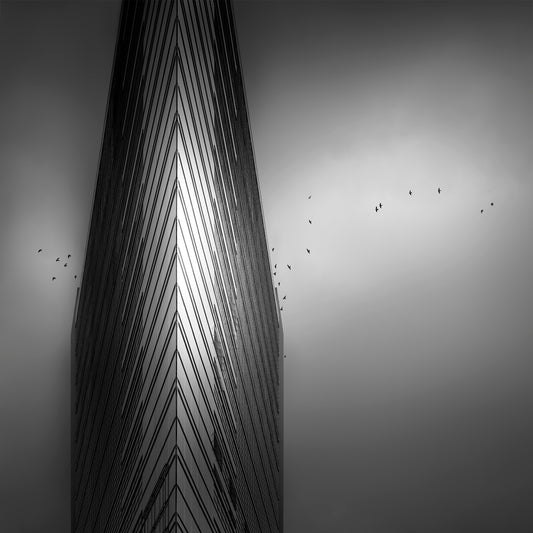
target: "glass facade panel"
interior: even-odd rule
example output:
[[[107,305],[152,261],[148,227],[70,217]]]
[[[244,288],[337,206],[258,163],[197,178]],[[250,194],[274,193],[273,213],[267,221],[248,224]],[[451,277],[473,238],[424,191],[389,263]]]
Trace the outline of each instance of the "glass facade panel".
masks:
[[[73,331],[72,398],[72,532],[282,532],[282,383],[281,326],[276,293],[272,282],[231,3],[227,0],[125,0],[122,5],[83,279],[77,299]]]
[[[190,440],[192,453],[198,455],[207,450],[206,462],[216,498],[212,500],[215,527],[208,531],[282,531],[282,469],[281,326],[272,284],[257,181],[231,4],[225,1],[201,2],[183,0],[178,3],[178,278],[181,296],[178,300],[178,312],[182,335],[178,337],[178,357],[189,359],[178,367],[178,384],[186,391],[182,381],[202,383],[204,376],[213,394],[204,401],[213,427],[208,444],[196,435]],[[193,482],[183,488],[183,503],[197,493]],[[200,368],[212,366],[212,372],[203,374]],[[187,430],[181,427],[184,441],[189,441]],[[192,523],[183,522],[184,529],[194,530]],[[208,343],[199,347],[199,338]]]

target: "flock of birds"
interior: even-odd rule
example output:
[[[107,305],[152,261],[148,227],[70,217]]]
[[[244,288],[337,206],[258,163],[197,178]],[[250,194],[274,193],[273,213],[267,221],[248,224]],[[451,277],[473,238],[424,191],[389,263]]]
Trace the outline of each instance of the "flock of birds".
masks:
[[[375,207],[375,212],[377,213],[383,206],[381,202],[376,206]],[[437,189],[437,193],[440,195],[443,190],[439,187]],[[412,197],[413,193],[411,189],[408,191],[408,195]],[[484,213],[484,209],[482,208],[480,211],[481,215],[482,214]],[[494,206],[494,202],[490,202],[490,206]]]
[[[66,261],[63,265],[64,268],[68,268],[68,260],[72,257],[70,253],[68,253],[66,257]],[[46,254],[47,252],[41,248],[37,250],[37,254]],[[60,256],[55,259],[55,263],[61,263],[62,261]],[[52,276],[50,281],[55,281],[57,278],[57,276]],[[74,274],[74,279],[77,279],[77,274]]]
[[[383,208],[383,204],[381,202],[373,208],[376,213]],[[276,276],[277,274],[277,262],[274,266],[274,270],[273,275]],[[37,254],[46,253],[42,248],[37,250]],[[55,262],[57,263],[61,262],[61,257],[56,257]],[[442,189],[438,186],[437,191],[439,195],[442,193]],[[311,255],[311,250],[308,248],[306,248],[307,255]],[[289,271],[292,270],[292,266],[290,264],[286,264]],[[50,281],[54,281],[58,278],[56,276],[52,276]],[[63,264],[64,269],[68,267],[68,261]],[[408,195],[411,196],[413,195],[411,188],[408,192]],[[282,301],[286,300],[287,296],[286,294],[282,297]],[[312,226],[312,220],[308,218],[308,223]],[[278,281],[276,286],[280,287],[282,282]],[[71,254],[69,253],[66,258],[67,260],[71,258]],[[283,305],[282,304],[278,310],[283,311]],[[308,195],[308,200],[312,199],[312,195]],[[484,212],[483,207],[480,211],[482,215]],[[490,206],[494,206],[494,202],[490,202]],[[271,250],[273,253],[276,249],[273,247]],[[75,274],[73,279],[77,279],[77,275]]]
[[[377,205],[373,207],[376,213],[383,208],[383,204],[381,202]],[[273,275],[276,276],[277,274],[277,262],[274,266],[274,270]],[[440,186],[437,189],[437,193],[440,195],[443,191]],[[408,194],[410,197],[413,196],[413,191],[409,188]],[[308,248],[306,248],[307,254],[311,255],[311,250]],[[282,296],[282,302],[287,299],[287,295]],[[287,264],[287,269],[292,270],[291,264]],[[280,287],[281,284],[280,281],[277,281],[277,287]],[[308,218],[308,223],[312,225],[312,220]],[[278,310],[283,311],[283,305],[282,304]],[[308,200],[312,199],[312,195],[308,195]],[[482,215],[484,212],[484,207],[480,211]],[[490,206],[494,206],[494,202],[490,202]],[[270,250],[273,252],[276,251],[274,247]]]
[[[277,262],[274,266],[274,271],[273,275],[276,276],[277,274],[277,270],[276,272],[277,266]],[[306,248],[306,251],[309,256],[311,252],[310,248]],[[285,265],[287,266],[288,270],[292,270],[292,266],[289,264]],[[288,295],[284,295],[282,299],[282,301],[286,300],[287,296]],[[312,224],[312,220],[308,218],[308,222],[311,226]],[[277,281],[277,286],[280,287],[281,283],[281,282]],[[308,195],[308,200],[312,199],[312,195]],[[283,312],[283,306],[281,306],[279,310]],[[270,250],[273,252],[275,251],[275,247],[274,247]]]

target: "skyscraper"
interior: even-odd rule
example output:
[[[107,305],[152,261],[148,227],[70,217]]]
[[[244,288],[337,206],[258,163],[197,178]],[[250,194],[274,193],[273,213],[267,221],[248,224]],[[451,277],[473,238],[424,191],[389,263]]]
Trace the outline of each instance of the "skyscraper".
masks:
[[[283,531],[282,394],[282,339],[277,297],[272,282],[232,8],[228,0],[130,0],[122,4],[82,286],[77,301],[73,330],[72,398],[72,532],[274,532]]]

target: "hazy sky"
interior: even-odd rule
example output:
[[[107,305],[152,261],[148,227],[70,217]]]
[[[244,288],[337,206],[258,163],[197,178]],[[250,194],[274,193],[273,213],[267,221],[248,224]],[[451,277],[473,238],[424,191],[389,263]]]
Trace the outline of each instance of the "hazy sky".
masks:
[[[533,450],[533,282],[533,149],[533,28],[531,4],[447,2],[341,2],[325,1],[239,1],[235,12],[269,242],[281,285],[286,354],[285,399],[286,532],[435,533],[532,532]]]
[[[65,533],[70,531],[69,503],[70,499],[70,334],[77,281],[73,279],[74,272],[80,275],[93,195],[114,46],[119,4],[114,1],[2,1],[0,5],[0,518],[0,530],[11,533]],[[57,256],[64,258],[68,252],[73,256],[66,267],[54,261]],[[40,247],[45,250],[38,257],[35,253]]]
[[[465,8],[465,2],[248,1],[238,2],[235,9],[256,156],[273,265],[293,264],[292,272],[279,268],[286,348],[285,397],[286,533],[318,532],[399,533],[528,533],[532,530],[533,366],[533,244],[533,177],[533,27],[531,5],[480,2]],[[67,532],[69,528],[69,344],[76,283],[71,276],[81,268],[97,167],[119,6],[118,1],[2,1],[0,7],[0,518],[3,530],[17,532]],[[74,256],[67,269],[53,260],[69,252]]]

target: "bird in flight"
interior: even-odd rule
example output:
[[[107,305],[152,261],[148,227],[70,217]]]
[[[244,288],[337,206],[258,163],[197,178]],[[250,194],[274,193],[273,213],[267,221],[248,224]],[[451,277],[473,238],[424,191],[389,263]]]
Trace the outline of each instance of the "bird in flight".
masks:
[[[277,268],[277,264],[275,264],[274,268]]]
[[[286,299],[286,295],[281,299],[284,300]]]
[[[280,282],[278,282],[278,286],[280,286]]]
[[[379,210],[377,206],[375,208],[375,212],[379,212],[377,211]]]
[[[306,248],[308,254],[310,254],[310,249],[308,249]]]
[[[57,277],[52,277],[52,281],[54,281],[56,278]]]
[[[43,252],[42,251],[42,249],[40,249],[36,252],[39,253]]]
[[[382,208],[382,204],[380,201],[379,206],[380,210]]]
[[[59,262],[60,258],[58,256],[56,259],[56,262]]]
[[[70,258],[71,256],[71,254],[68,254],[67,258]]]
[[[287,266],[290,271],[291,269],[291,267],[288,263]]]
[[[66,264],[65,262],[64,267],[67,267],[67,263]]]
[[[312,222],[309,218],[309,224],[312,224]]]
[[[409,191],[409,195],[411,196],[412,195],[412,191],[410,189]]]
[[[481,214],[483,214],[484,210],[482,208],[481,210]]]
[[[74,279],[77,279],[77,275],[74,275]]]
[[[283,311],[283,307],[282,308],[281,306],[280,311]]]
[[[493,206],[494,206],[494,202],[491,202],[490,205]]]
[[[312,195],[310,195],[309,194],[308,199],[311,199]]]
[[[440,186],[438,189],[438,194],[442,193],[441,192]]]

